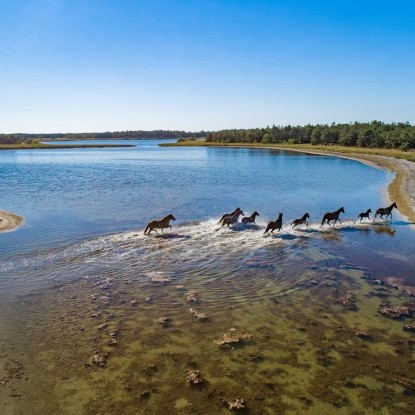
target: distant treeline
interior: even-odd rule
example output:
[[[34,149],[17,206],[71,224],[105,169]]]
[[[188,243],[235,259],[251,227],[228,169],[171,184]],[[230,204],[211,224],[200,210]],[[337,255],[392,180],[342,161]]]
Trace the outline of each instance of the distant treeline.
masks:
[[[67,133],[45,134],[25,134],[21,133],[15,134],[0,134],[0,144],[13,144],[43,140],[58,139],[76,140],[89,139],[114,139],[118,138],[129,139],[169,138],[180,138],[205,137],[207,133],[203,131],[199,132],[171,131],[173,130],[156,130],[150,131],[137,130],[133,131],[123,131],[94,133]]]
[[[415,126],[408,123],[392,123],[388,124],[378,121],[374,121],[369,123],[358,123],[322,125],[289,126],[275,126],[263,128],[225,130],[207,133],[206,138],[207,142],[244,143],[261,143],[265,144],[278,143],[291,143],[295,144],[308,143],[316,145],[335,145],[365,147],[382,148],[390,148],[406,150],[415,149]]]

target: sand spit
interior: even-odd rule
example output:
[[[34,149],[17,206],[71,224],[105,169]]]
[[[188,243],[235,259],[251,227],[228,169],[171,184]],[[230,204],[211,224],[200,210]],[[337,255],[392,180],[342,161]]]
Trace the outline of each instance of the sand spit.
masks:
[[[13,213],[5,211],[0,211],[0,233],[3,232],[9,232],[14,230],[18,227],[24,222],[24,218],[23,217]]]

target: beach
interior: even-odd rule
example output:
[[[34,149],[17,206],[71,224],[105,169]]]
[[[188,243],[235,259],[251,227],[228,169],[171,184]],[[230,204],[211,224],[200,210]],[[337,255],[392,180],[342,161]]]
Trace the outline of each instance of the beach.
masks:
[[[0,232],[7,232],[15,230],[18,227],[24,222],[24,218],[16,214],[10,212],[4,211],[0,211]]]

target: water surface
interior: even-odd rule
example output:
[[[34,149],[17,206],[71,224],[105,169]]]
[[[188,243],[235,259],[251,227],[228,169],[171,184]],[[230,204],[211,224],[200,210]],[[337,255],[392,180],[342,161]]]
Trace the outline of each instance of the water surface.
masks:
[[[243,396],[247,404],[246,413],[360,413],[368,408],[374,413],[399,413],[412,405],[410,372],[413,365],[413,334],[402,331],[403,323],[380,315],[377,308],[384,302],[400,304],[412,301],[410,296],[377,282],[393,275],[413,285],[415,236],[411,225],[395,212],[393,221],[356,224],[358,213],[385,205],[384,194],[392,175],[352,160],[278,151],[218,148],[158,148],[158,140],[127,140],[135,148],[75,149],[8,151],[0,153],[0,207],[23,215],[27,222],[15,232],[0,235],[1,326],[4,334],[3,363],[5,373],[19,373],[15,359],[29,375],[25,383],[16,375],[6,382],[4,390],[8,414],[30,407],[33,413],[204,413],[230,413],[224,401]],[[249,215],[256,209],[260,214],[256,225],[220,229],[217,218],[239,206]],[[160,218],[172,212],[177,220],[165,235],[143,236],[143,230],[148,221]],[[222,347],[212,343],[232,328],[253,334],[253,341]],[[322,214],[343,207],[342,225],[320,227]],[[284,227],[278,235],[263,236],[267,221],[275,219],[280,211],[284,214]],[[186,369],[199,369],[206,380],[200,388],[188,385],[184,373]],[[309,211],[311,226],[291,230],[290,222]],[[99,368],[92,362],[93,350],[110,353],[105,368]],[[207,322],[200,321],[189,312],[189,307],[210,315]],[[355,327],[368,332],[370,340],[354,335]],[[354,309],[341,305],[349,295],[354,299]],[[163,327],[157,320],[164,315],[172,320]],[[108,344],[114,331],[118,346]],[[395,393],[404,393],[402,399],[389,399]],[[196,301],[189,300],[191,291],[197,291]],[[161,276],[166,282],[153,281]]]

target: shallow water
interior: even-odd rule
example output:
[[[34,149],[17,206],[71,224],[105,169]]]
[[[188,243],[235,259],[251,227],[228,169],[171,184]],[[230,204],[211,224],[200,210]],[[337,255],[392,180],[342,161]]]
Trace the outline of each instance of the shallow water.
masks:
[[[414,324],[412,316],[396,320],[378,314],[380,303],[412,304],[410,296],[385,284],[385,278],[392,275],[414,284],[414,234],[412,226],[394,212],[393,222],[355,223],[358,212],[384,205],[382,192],[392,176],[354,161],[273,151],[202,148],[156,148],[157,141],[139,141],[133,149],[49,150],[1,153],[0,207],[26,216],[25,225],[14,233],[0,235],[1,343],[0,391],[6,413],[51,413],[74,414],[141,413],[214,414],[231,412],[224,401],[242,397],[247,404],[242,413],[260,414],[337,413],[407,413],[414,406],[414,333],[403,331],[404,324]],[[259,210],[258,224],[222,229],[216,222],[223,212],[232,210],[239,205],[247,214]],[[172,212],[178,218],[164,235],[143,236],[146,222]],[[225,346],[214,344],[231,328],[252,334],[252,339]],[[345,206],[342,224],[320,227],[323,212]],[[267,221],[275,218],[281,210],[284,214],[284,227],[279,234],[263,236]],[[185,370],[199,369],[204,381],[200,386],[187,384]],[[290,222],[307,211],[311,214],[310,226],[291,229]],[[93,363],[94,350],[109,353],[105,368]],[[210,316],[204,322],[189,312],[190,307]],[[163,326],[157,320],[163,316],[171,320]],[[355,307],[344,306],[345,299],[350,297]],[[357,328],[368,335],[359,337],[352,330]]]

